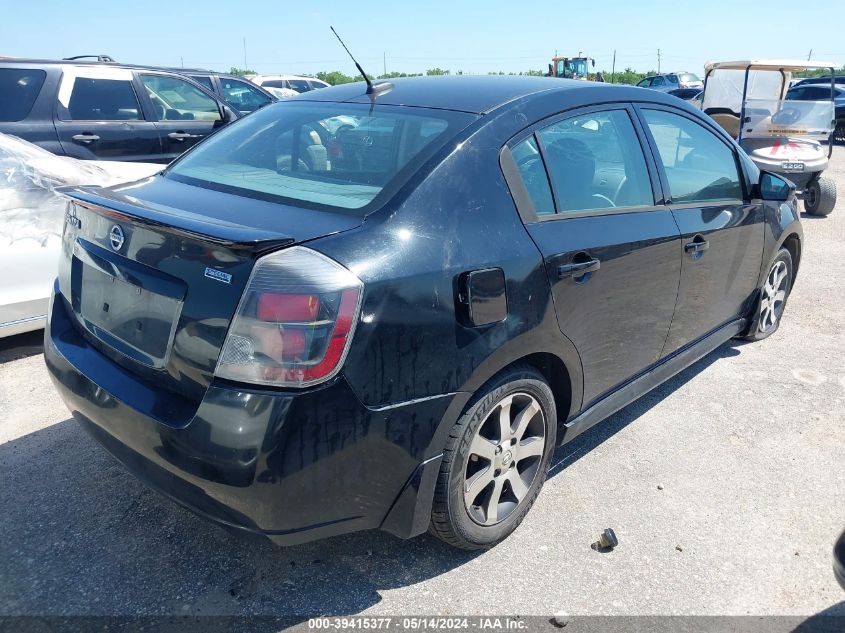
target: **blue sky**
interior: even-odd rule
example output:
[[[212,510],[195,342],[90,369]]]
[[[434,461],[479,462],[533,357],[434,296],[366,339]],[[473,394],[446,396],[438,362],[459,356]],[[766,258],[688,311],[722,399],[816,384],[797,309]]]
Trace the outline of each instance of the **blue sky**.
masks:
[[[357,0],[313,2],[233,0],[110,2],[106,0],[31,0],[23,2],[6,1],[0,26],[0,55],[55,58],[77,54],[106,53],[123,62],[226,70],[244,64],[244,36],[248,66],[260,72],[314,73],[321,70],[338,70],[354,75],[354,68],[327,27],[334,25],[369,74],[381,74],[385,55],[388,71],[420,72],[433,67],[476,73],[545,69],[551,55],[583,52],[596,58],[598,68],[610,69],[615,48],[618,70],[629,66],[641,72],[657,68],[657,49],[661,48],[661,69],[699,72],[707,59],[762,57],[806,57],[813,48],[813,58],[845,63],[845,42],[840,37],[845,8],[842,0],[767,0],[686,2],[682,0],[589,0],[581,3],[565,0],[538,2],[531,0],[380,2]]]

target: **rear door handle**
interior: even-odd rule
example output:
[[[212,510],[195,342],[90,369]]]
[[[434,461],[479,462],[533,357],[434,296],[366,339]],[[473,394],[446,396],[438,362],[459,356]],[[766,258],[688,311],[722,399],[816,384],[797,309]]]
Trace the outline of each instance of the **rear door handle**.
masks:
[[[80,134],[72,135],[72,139],[77,142],[85,144],[91,143],[100,139],[101,138],[97,135],[89,133],[84,133]]]
[[[186,133],[184,132],[173,132],[166,135],[171,139],[179,141],[183,141],[187,139],[201,138],[202,135]]]
[[[705,240],[701,239],[697,241],[695,240],[684,245],[684,252],[692,254],[702,253],[709,249],[709,242]]]
[[[558,278],[565,278],[571,276],[580,276],[592,272],[598,271],[600,268],[600,260],[596,259],[591,259],[584,262],[579,262],[558,266]]]

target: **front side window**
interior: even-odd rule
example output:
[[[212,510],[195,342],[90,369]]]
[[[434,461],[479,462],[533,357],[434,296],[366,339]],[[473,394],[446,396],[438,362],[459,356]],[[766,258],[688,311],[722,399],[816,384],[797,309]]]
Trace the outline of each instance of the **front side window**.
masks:
[[[141,78],[160,120],[183,120],[216,121],[222,118],[216,101],[201,90],[187,81],[179,78],[161,75],[142,75]]]
[[[697,203],[742,200],[743,194],[734,152],[711,131],[687,118],[664,111],[645,109],[643,115],[654,139],[668,180],[672,203]]]
[[[365,209],[384,190],[386,195],[401,185],[420,164],[475,118],[469,114],[450,111],[343,103],[321,104],[289,101],[264,108],[221,130],[173,164],[166,175],[182,182],[242,195],[314,208]]]
[[[639,87],[649,87],[651,83],[651,78],[646,78],[637,83],[638,88]]]
[[[265,105],[271,101],[269,97],[248,82],[235,79],[221,77],[219,80],[222,94],[225,100],[242,112],[251,112]]]
[[[112,121],[135,120],[141,119],[140,108],[132,83],[131,77],[126,79],[64,75],[59,93],[59,115],[62,120],[80,121],[103,120]]]
[[[628,113],[624,110],[611,110],[580,115],[563,120],[541,130],[537,134],[541,142],[559,213],[653,206],[654,200],[647,168],[642,148]]]
[[[36,69],[0,68],[0,122],[14,122],[23,120],[29,115],[46,77],[46,71]]]
[[[307,92],[311,90],[308,80],[292,79],[288,81],[289,87],[299,93]]]

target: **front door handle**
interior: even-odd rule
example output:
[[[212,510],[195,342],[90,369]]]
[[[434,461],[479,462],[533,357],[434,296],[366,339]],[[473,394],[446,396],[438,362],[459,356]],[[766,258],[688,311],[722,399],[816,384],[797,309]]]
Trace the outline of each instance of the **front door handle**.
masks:
[[[703,239],[703,237],[697,236],[693,241],[689,242],[684,245],[684,252],[691,254],[700,254],[709,249],[709,242]]]
[[[80,143],[87,144],[91,143],[100,139],[101,138],[97,135],[89,133],[83,133],[71,136],[73,140]]]
[[[184,132],[173,132],[166,135],[171,139],[179,141],[183,141],[187,139],[201,138],[202,135],[186,133]]]
[[[576,277],[600,270],[600,260],[596,259],[592,259],[583,262],[579,262],[558,266],[558,278],[565,278],[571,276],[576,276]]]

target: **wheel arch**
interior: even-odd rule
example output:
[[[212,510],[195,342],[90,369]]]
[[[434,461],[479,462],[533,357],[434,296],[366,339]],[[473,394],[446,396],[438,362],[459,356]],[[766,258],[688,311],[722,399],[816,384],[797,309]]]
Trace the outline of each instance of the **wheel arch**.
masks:
[[[776,251],[782,247],[788,249],[793,261],[793,284],[797,274],[801,260],[802,250],[802,245],[801,238],[797,232],[791,232],[784,238]]]

